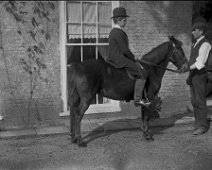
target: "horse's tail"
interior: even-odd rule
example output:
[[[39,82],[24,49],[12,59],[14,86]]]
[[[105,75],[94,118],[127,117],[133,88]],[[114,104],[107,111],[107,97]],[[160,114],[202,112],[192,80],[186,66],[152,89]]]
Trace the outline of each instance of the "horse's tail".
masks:
[[[72,65],[68,65],[67,70],[67,78],[68,86],[67,84],[68,88],[67,87],[68,91],[68,105],[70,108],[70,110],[73,110],[76,105],[77,107],[77,105],[79,101],[79,97],[76,86],[76,65],[74,64],[70,64]]]

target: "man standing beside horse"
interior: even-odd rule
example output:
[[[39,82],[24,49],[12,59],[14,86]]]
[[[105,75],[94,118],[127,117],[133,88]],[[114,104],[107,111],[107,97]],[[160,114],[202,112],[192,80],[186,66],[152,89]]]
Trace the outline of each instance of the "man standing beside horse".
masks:
[[[186,81],[187,83],[190,87],[191,103],[193,107],[195,120],[193,135],[200,135],[206,132],[209,128],[209,124],[207,120],[207,115],[208,111],[206,103],[207,83],[208,80],[206,67],[205,66],[208,59],[209,53],[211,49],[211,46],[209,42],[205,37],[205,32],[207,28],[207,26],[206,21],[202,18],[198,18],[194,23],[192,27],[192,35],[195,41],[192,46],[191,49],[191,53],[188,68],[180,72],[185,72],[189,71],[189,75]]]
[[[147,76],[147,72],[142,67],[135,59],[135,57],[129,48],[128,37],[126,33],[125,33],[123,29],[125,26],[127,17],[129,17],[126,13],[126,9],[122,7],[118,7],[113,10],[113,14],[112,18],[114,23],[114,26],[109,35],[109,55],[106,61],[115,67],[121,69],[125,69],[132,75],[133,75],[136,80],[135,84],[134,97],[134,102],[135,106],[141,106],[141,105],[145,106],[149,106],[150,102],[148,102],[142,99],[143,90],[145,85]]]

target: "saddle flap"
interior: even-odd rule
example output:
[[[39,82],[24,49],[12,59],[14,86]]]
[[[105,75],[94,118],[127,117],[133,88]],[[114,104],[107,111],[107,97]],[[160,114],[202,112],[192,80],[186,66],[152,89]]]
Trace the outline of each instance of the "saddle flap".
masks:
[[[126,72],[130,79],[135,80],[135,78],[127,69]]]

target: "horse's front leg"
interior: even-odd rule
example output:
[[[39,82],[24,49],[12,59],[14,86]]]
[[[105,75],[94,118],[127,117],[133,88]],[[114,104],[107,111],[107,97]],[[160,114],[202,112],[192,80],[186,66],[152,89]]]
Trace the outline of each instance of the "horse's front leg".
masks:
[[[141,129],[143,133],[143,137],[147,140],[152,140],[152,141],[154,140],[151,133],[150,134],[149,124],[149,120],[147,110],[143,109],[141,109],[141,116],[142,120],[141,125]]]

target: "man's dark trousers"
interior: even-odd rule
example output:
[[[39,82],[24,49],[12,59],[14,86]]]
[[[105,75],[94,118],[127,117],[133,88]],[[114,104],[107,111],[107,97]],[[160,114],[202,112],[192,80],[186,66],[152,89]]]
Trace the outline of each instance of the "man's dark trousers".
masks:
[[[190,72],[190,85],[191,103],[192,105],[194,110],[195,122],[195,128],[208,128],[207,115],[208,111],[206,103],[206,99],[207,81],[207,75],[205,69],[200,69],[202,70],[195,70]]]

